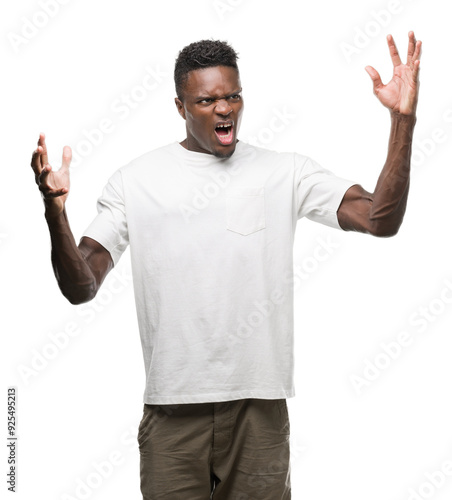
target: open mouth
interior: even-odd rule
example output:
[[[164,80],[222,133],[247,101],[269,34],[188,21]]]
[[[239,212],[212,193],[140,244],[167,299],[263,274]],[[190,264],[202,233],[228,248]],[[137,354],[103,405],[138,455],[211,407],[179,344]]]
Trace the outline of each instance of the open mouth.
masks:
[[[215,128],[215,133],[221,144],[225,145],[229,145],[232,143],[233,139],[233,123],[231,122],[226,122],[224,123],[219,123]]]

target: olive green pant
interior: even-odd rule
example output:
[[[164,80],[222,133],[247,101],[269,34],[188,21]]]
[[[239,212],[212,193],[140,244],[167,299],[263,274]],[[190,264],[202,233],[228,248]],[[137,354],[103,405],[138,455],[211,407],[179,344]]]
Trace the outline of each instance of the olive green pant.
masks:
[[[140,454],[140,466],[141,488],[144,500],[291,500],[290,473],[290,451],[289,444],[290,426],[286,400],[243,399],[235,401],[173,405],[144,405],[143,416],[139,426],[138,439]]]

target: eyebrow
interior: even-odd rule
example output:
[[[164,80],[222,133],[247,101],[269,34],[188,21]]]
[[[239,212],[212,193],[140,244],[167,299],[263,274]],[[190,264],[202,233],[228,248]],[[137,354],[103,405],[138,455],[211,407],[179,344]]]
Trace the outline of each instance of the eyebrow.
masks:
[[[234,95],[239,94],[242,92],[242,88],[239,88],[241,89],[232,92],[223,97],[216,97],[208,94],[206,95],[202,95],[195,98],[196,101],[201,100],[208,98],[217,99],[221,98],[225,98],[230,97]]]

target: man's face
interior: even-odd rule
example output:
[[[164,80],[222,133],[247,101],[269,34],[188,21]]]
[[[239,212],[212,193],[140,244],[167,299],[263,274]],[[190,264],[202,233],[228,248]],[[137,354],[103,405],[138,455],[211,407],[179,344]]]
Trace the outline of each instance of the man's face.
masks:
[[[223,66],[218,66],[196,70],[190,72],[184,86],[182,100],[176,98],[175,101],[179,112],[186,121],[187,138],[181,144],[189,150],[211,154],[221,158],[228,158],[234,153],[244,104],[241,95],[241,86],[238,72],[234,68]]]

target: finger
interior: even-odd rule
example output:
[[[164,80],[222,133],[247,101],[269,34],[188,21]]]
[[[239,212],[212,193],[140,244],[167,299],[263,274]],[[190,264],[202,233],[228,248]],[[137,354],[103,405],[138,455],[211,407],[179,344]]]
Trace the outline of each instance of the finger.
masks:
[[[39,185],[45,187],[43,188],[48,188],[50,187],[46,185],[46,180],[48,176],[52,170],[52,167],[48,164],[44,166],[43,167],[40,174],[37,179],[37,181]]]
[[[419,59],[415,61],[413,65],[413,69],[412,73],[413,81],[417,83],[419,82],[419,73],[420,65],[420,61]]]
[[[387,35],[387,40],[391,58],[393,63],[394,68],[402,63],[400,57],[399,58],[399,53],[396,46],[393,38],[392,35]]]
[[[69,169],[72,157],[72,152],[70,147],[68,146],[63,147],[62,165],[61,169],[65,170]]]
[[[31,166],[35,174],[35,176],[39,176],[42,170],[41,156],[42,154],[42,147],[38,146],[38,147],[33,153],[31,161]]]
[[[46,199],[55,198],[64,195],[68,193],[68,188],[51,189],[51,188],[44,186],[40,186],[39,188],[42,193],[44,198]]]
[[[40,190],[43,194],[45,198],[51,198],[60,196],[67,193],[69,191],[67,187],[59,188],[57,189],[51,186],[47,181],[47,176],[52,172],[52,168],[49,164],[43,167],[42,171],[37,180]]]
[[[408,35],[409,37],[408,49],[407,56],[407,65],[410,65],[412,61],[413,56],[415,52],[416,43],[416,39],[413,31],[410,31]]]
[[[43,133],[41,133],[38,142],[38,146],[41,146],[43,150],[41,158],[41,162],[43,166],[47,164],[48,164],[48,158],[47,149],[45,141],[45,134]]]
[[[365,69],[366,71],[369,75],[372,80],[374,93],[377,93],[378,91],[383,85],[381,78],[378,72],[371,66],[366,66]]]
[[[422,50],[422,42],[417,40],[415,48],[414,53],[411,60],[412,63],[420,59]]]
[[[44,198],[56,198],[61,196],[67,194],[68,190],[67,188],[59,188],[61,189],[48,191],[46,192],[42,191],[44,195]]]

